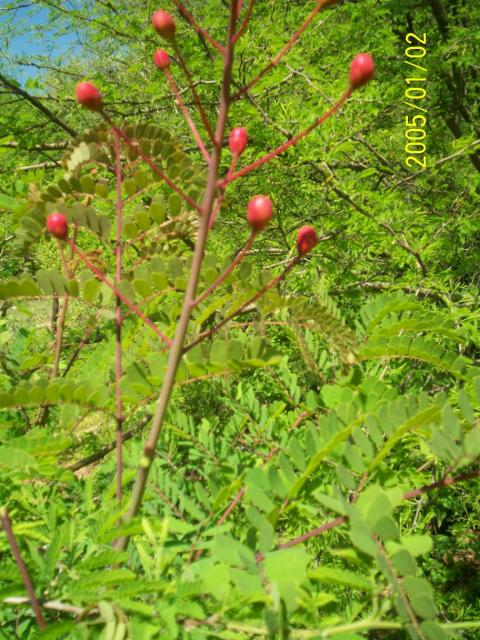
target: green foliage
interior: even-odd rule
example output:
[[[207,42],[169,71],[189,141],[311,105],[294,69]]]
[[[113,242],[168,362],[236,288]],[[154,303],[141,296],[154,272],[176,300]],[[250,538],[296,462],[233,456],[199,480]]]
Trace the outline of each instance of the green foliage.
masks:
[[[89,46],[59,60],[38,54],[34,63],[48,67],[22,85],[60,118],[60,125],[25,99],[12,105],[2,93],[0,123],[8,134],[0,140],[0,301],[0,506],[6,506],[48,627],[39,632],[7,537],[0,531],[0,634],[1,638],[136,640],[288,638],[475,640],[479,632],[479,539],[480,387],[478,313],[478,124],[475,120],[479,10],[464,1],[429,3],[363,1],[330,8],[244,100],[234,101],[229,124],[248,124],[249,144],[240,161],[247,164],[312,122],[345,87],[352,52],[371,50],[377,61],[377,80],[299,146],[230,188],[211,234],[199,279],[199,294],[215,283],[246,240],[245,204],[253,193],[270,193],[276,207],[272,226],[257,239],[250,255],[194,311],[140,515],[127,522],[125,516],[139,461],[145,462],[144,438],[165,376],[168,350],[157,334],[129,309],[122,307],[122,375],[119,387],[124,410],[123,502],[116,503],[115,294],[65,246],[63,258],[55,241],[44,233],[46,215],[57,210],[66,215],[78,246],[111,283],[115,281],[115,139],[109,127],[72,108],[70,100],[77,77],[87,75],[100,84],[109,113],[122,120],[133,147],[122,144],[123,250],[122,278],[118,287],[168,339],[174,337],[191,266],[191,252],[198,228],[198,212],[168,188],[139,154],[145,154],[195,202],[201,202],[206,170],[170,100],[162,74],[153,75],[150,60],[156,41],[145,35],[145,2],[31,3],[48,14],[50,39],[75,29]],[[405,33],[427,31],[428,40],[428,169],[413,177],[404,164]],[[238,45],[234,78],[236,90],[263,68],[303,20],[314,3],[256,2],[251,24]],[[185,21],[177,20],[180,44],[212,122],[218,100],[218,67]],[[314,252],[277,286],[245,306],[289,262],[296,227],[313,222],[321,238]],[[222,42],[226,15],[221,2],[192,0],[187,7]],[[0,29],[14,36],[24,23],[36,33],[36,20],[14,20],[18,7],[6,2]],[[127,551],[115,551],[115,541],[125,534],[131,538]],[[175,60],[171,68],[184,97],[188,95]],[[59,358],[55,348],[63,312],[65,316]],[[46,161],[57,166],[21,170],[22,166]],[[16,75],[13,59],[5,59],[6,74]],[[208,137],[191,105],[201,136]]]

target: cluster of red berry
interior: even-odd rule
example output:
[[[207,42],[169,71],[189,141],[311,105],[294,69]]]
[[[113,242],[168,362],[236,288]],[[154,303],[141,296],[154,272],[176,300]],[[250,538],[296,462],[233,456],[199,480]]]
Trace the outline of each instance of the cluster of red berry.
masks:
[[[272,217],[273,207],[271,199],[265,195],[256,195],[249,202],[247,208],[247,221],[253,232],[257,233],[265,228]],[[351,62],[349,81],[349,88],[350,92],[362,86],[374,77],[375,67],[372,57],[366,53],[360,53]],[[96,86],[89,82],[80,82],[76,88],[76,97],[79,104],[92,111],[103,112],[103,106],[100,92]],[[160,9],[152,14],[152,24],[159,35],[170,42],[174,41],[176,28],[175,21],[169,13]],[[315,229],[310,224],[300,228],[297,233],[297,248],[299,255],[304,255],[311,251],[318,241]],[[51,234],[60,239],[65,240],[68,236],[68,223],[64,214],[56,212],[49,215],[47,219],[47,229]],[[248,140],[246,128],[238,127],[231,131],[229,139],[229,147],[232,154],[238,158],[245,150]],[[154,64],[163,71],[170,67],[170,57],[165,49],[157,49],[154,55]]]

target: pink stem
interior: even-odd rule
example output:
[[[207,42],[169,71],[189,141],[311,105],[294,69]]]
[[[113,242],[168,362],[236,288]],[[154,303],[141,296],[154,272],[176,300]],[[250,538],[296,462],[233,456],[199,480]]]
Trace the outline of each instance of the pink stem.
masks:
[[[132,140],[119,128],[115,125],[111,119],[105,112],[101,112],[101,114],[111,127],[116,134],[122,139],[129,148],[133,149],[144,162],[150,167],[153,172],[166,182],[166,184],[194,209],[201,213],[201,208],[199,204],[195,202],[186,194],[160,169],[156,163],[152,161],[150,157],[143,152],[138,144],[134,144]]]
[[[54,361],[50,376],[52,379],[58,376],[63,338],[65,322],[69,303],[69,295],[67,292],[63,297],[63,301],[62,308],[57,320],[56,334],[54,352]],[[63,243],[58,239],[58,245],[62,263],[66,278],[70,280],[71,276],[64,250]]]
[[[190,13],[183,5],[179,0],[172,0],[180,12],[197,32],[200,35],[204,38],[218,51],[223,55],[225,48],[219,43],[205,30],[198,24]]]
[[[214,223],[223,203],[225,195],[225,189],[221,189],[221,192],[217,199],[214,209],[211,214],[209,224],[209,230],[212,228]],[[233,153],[232,158],[231,164],[225,180],[229,180],[234,171],[239,155],[238,153]]]
[[[73,245],[72,241],[68,242],[74,247],[74,251],[84,263],[98,278],[101,281],[112,290],[115,295],[138,317],[157,334],[162,341],[169,347],[171,346],[172,342],[143,312],[112,283],[105,276],[87,257],[82,251]]]
[[[215,144],[215,136],[205,110],[195,87],[191,74],[180,49],[174,41],[174,50],[180,64],[187,80],[191,92],[209,137],[212,143]]]
[[[227,179],[229,182],[233,174],[237,163],[239,158],[239,154],[237,153],[233,153],[232,155],[232,159],[231,164],[229,168],[229,170],[227,174]]]
[[[74,223],[74,228],[72,241],[75,246],[76,244],[78,233],[78,224],[76,223]],[[73,259],[74,252],[71,249],[70,255],[70,259]]]
[[[122,364],[122,323],[121,300],[117,294],[115,308],[115,378],[116,400],[116,424],[117,428],[116,439],[117,471],[117,482],[116,495],[118,504],[121,505],[122,495],[123,459],[123,425],[124,421],[122,397],[121,392]],[[114,135],[115,157],[115,165],[117,196],[116,207],[116,235],[115,254],[116,266],[114,287],[118,289],[119,284],[122,278],[122,212],[123,208],[122,195],[122,174],[121,159],[120,138],[116,131]]]
[[[454,477],[446,477],[439,481],[407,492],[403,496],[403,500],[407,500],[424,494],[430,491],[450,486],[459,482],[475,478],[480,477],[480,469]],[[278,545],[277,549],[283,549],[295,546],[320,535],[329,530],[344,523],[348,520],[348,516],[341,516],[329,521],[321,526],[310,531],[287,542]]]
[[[224,59],[219,110],[211,161],[208,167],[208,175],[203,199],[202,212],[187,286],[172,346],[169,352],[167,365],[150,431],[144,445],[143,454],[132,491],[131,503],[124,518],[125,523],[130,522],[139,512],[152,463],[175,382],[176,374],[184,352],[183,348],[191,316],[193,302],[195,298],[208,235],[208,226],[217,190],[218,170],[221,158],[222,146],[230,104],[230,89],[231,85],[234,49],[232,39],[237,18],[236,7],[236,0],[231,0],[227,42]],[[114,545],[117,550],[125,550],[130,539],[127,533]]]
[[[168,68],[163,69],[181,111],[203,156],[206,162],[209,163],[210,157],[200,136],[190,115],[186,106],[181,97],[174,80]]]
[[[250,0],[246,15],[245,16],[239,29],[236,34],[234,38],[234,42],[237,42],[240,37],[241,37],[248,25],[253,11],[255,0]]]
[[[245,175],[281,154],[289,148],[297,143],[324,122],[338,110],[346,100],[350,97],[352,89],[349,87],[342,96],[330,109],[317,119],[314,123],[304,130],[281,145],[277,148],[256,161],[238,171],[226,179],[220,182],[218,186],[223,187],[227,184]]]
[[[296,538],[282,544],[278,545],[277,549],[284,549],[292,547],[302,543],[312,538],[322,534],[327,531],[340,525],[346,522],[349,519],[345,516],[341,516],[327,522],[323,525],[308,532]]]
[[[260,79],[264,77],[268,71],[278,64],[279,61],[287,54],[303,33],[308,27],[322,8],[326,5],[331,3],[331,0],[319,0],[315,7],[300,28],[295,33],[287,43],[269,64],[252,80],[234,95],[233,100],[236,100],[260,81]]]
[[[249,251],[252,245],[256,235],[256,233],[252,231],[245,245],[225,271],[218,277],[213,284],[212,284],[194,301],[192,306],[196,306],[202,302],[208,295],[223,283],[230,274],[242,261]]]
[[[231,320],[234,317],[243,311],[247,307],[284,279],[291,270],[300,260],[302,256],[296,256],[285,268],[280,274],[269,282],[248,300],[244,303],[236,310],[211,329],[202,333],[192,342],[184,347],[184,353],[190,350],[198,344],[215,333]]]
[[[47,625],[43,617],[39,603],[36,597],[32,582],[25,563],[23,559],[13,531],[9,515],[6,508],[2,508],[0,511],[0,519],[8,541],[10,545],[14,558],[19,570],[33,610],[39,627],[42,630],[46,629]]]

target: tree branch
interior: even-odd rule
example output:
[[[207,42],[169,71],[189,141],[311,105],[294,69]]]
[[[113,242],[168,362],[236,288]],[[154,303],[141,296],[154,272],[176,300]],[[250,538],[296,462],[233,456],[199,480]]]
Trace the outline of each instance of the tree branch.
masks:
[[[77,131],[64,122],[49,109],[42,104],[42,102],[9,80],[2,74],[0,72],[0,82],[5,86],[13,93],[20,96],[41,112],[52,122],[74,137],[78,135]]]

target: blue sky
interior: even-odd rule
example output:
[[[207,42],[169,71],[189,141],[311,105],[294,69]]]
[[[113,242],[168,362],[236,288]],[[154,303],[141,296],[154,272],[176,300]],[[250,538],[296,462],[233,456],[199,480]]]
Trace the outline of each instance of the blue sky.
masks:
[[[4,11],[8,7],[23,3],[0,0],[0,25],[7,36],[8,46],[2,43],[2,53],[7,54],[9,59],[17,59],[23,62],[45,62],[45,57],[57,57],[68,50],[71,50],[77,38],[75,33],[67,34],[53,38],[48,29],[49,17],[48,9],[44,7],[34,9],[22,6],[14,11]],[[21,65],[9,66],[7,71],[23,84],[31,77],[38,76],[41,72],[38,68]],[[7,26],[13,18],[15,23],[12,28]],[[43,27],[43,37],[40,37],[40,31],[39,27]],[[12,37],[14,32],[19,33]],[[3,65],[0,57],[0,64]]]

